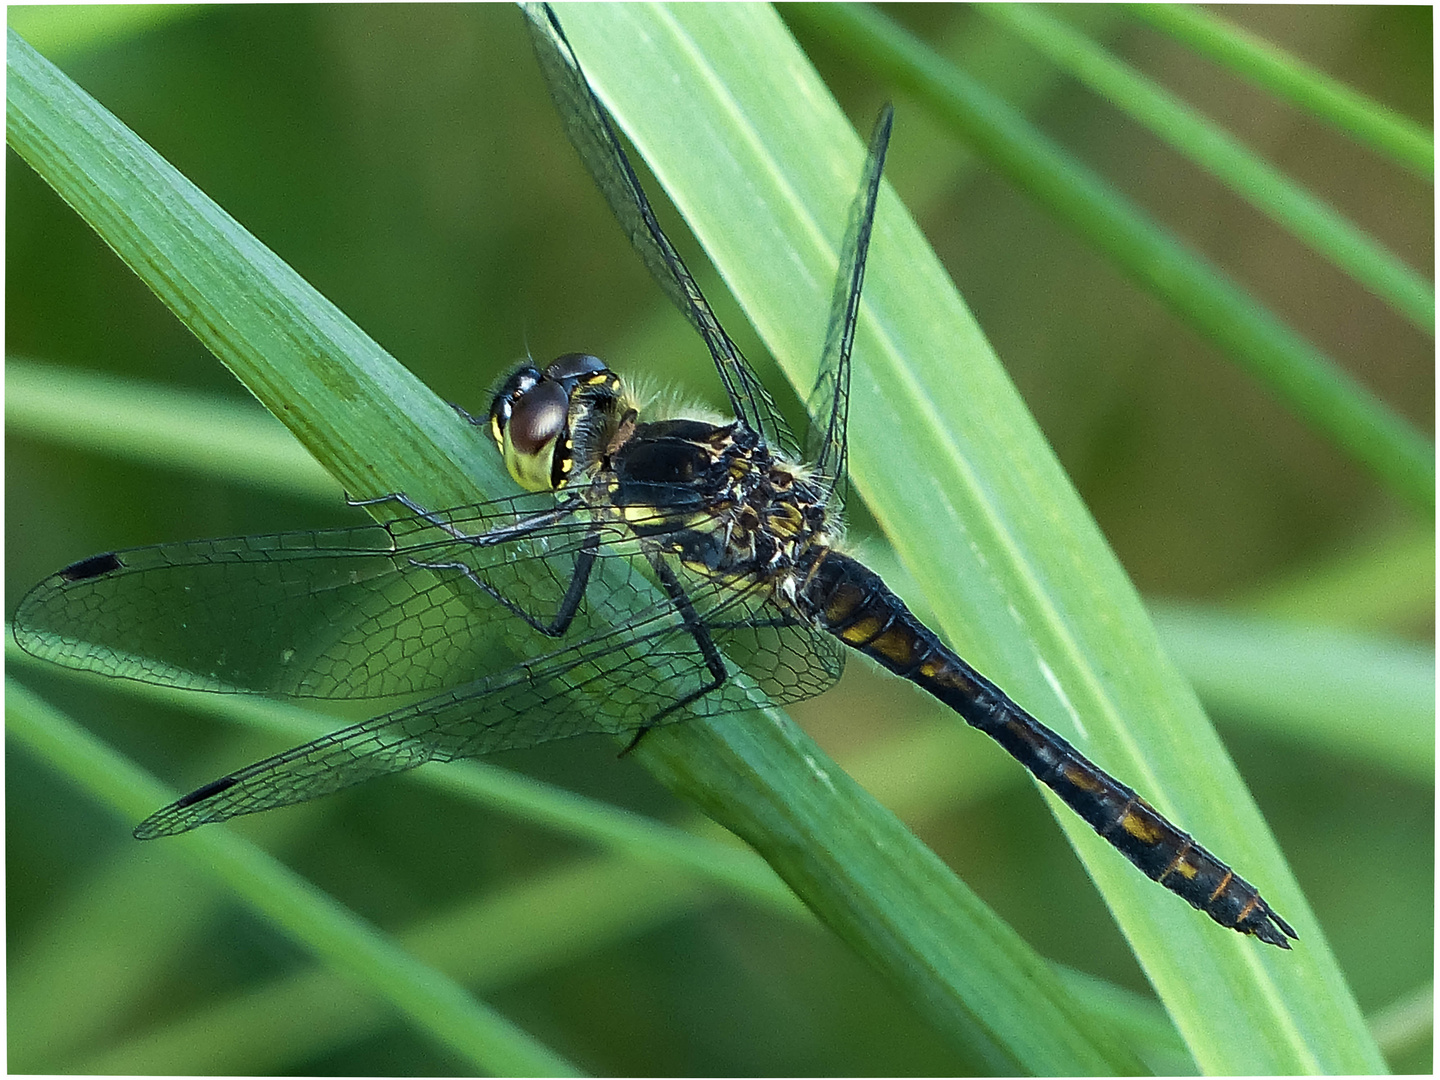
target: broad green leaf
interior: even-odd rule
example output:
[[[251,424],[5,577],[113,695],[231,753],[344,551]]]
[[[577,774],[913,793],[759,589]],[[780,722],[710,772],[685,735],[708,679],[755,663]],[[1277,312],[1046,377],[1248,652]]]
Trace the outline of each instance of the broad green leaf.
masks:
[[[1300,932],[1302,946],[1290,955],[1223,932],[1144,878],[1061,808],[1062,822],[1203,1069],[1222,1072],[1362,1071],[1380,1067],[1378,1054],[1319,930],[1268,831],[1186,684],[1162,654],[1139,600],[925,242],[896,201],[882,194],[857,342],[851,421],[852,478],[925,593],[950,641],[1034,712],[1128,782],[1258,886]],[[847,202],[861,158],[860,141],[766,8],[576,8],[565,10],[566,25],[593,80],[704,244],[795,387],[810,386]]]

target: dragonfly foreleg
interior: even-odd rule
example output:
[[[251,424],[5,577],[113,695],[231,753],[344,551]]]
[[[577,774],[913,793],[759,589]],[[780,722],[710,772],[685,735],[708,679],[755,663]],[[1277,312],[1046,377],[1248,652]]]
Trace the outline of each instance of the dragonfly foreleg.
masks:
[[[391,502],[397,503],[413,514],[447,533],[458,540],[473,541],[480,538],[475,535],[466,533],[447,521],[440,515],[423,507],[403,493],[393,492],[383,495],[366,499],[353,499],[347,495],[346,500],[349,505],[356,507],[366,507]]]
[[[497,588],[484,580],[466,563],[458,561],[433,563],[410,559],[411,565],[434,571],[458,571],[474,585],[532,628],[548,637],[560,638],[568,631],[578,611],[593,569],[599,542],[599,533],[592,532],[587,537],[577,556],[574,571],[555,615],[547,622],[543,622],[509,599]]]
[[[358,500],[347,497],[346,501],[350,506],[363,507],[389,502],[398,503],[418,518],[441,530],[456,540],[477,547],[488,547],[528,537],[571,516],[582,503],[578,496],[564,500],[550,509],[477,533],[466,532],[448,520],[445,514],[429,510],[402,493],[396,492],[368,499]]]

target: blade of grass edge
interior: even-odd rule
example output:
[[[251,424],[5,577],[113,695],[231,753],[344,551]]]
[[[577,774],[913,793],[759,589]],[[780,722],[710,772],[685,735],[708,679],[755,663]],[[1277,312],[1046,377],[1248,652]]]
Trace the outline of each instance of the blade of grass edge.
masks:
[[[160,297],[353,494],[366,495],[402,490],[428,505],[447,506],[476,500],[499,470],[477,451],[478,436],[337,310],[145,145],[12,33],[9,40],[8,141],[100,234]],[[931,1021],[984,1056],[997,1070],[1076,1074],[1136,1071],[1138,1062],[1104,1026],[1071,1000],[1045,964],[883,809],[843,779],[816,785],[827,773],[821,753],[774,713],[770,723],[694,722],[654,732],[635,756],[756,846],[833,928],[881,968]]]

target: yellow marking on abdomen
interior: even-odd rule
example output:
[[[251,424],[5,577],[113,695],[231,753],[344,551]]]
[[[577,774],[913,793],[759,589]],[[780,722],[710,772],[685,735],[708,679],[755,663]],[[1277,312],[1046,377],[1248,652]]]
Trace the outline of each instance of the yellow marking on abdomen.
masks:
[[[1172,873],[1178,873],[1188,880],[1192,880],[1198,875],[1199,869],[1196,865],[1188,861],[1186,857],[1193,849],[1193,844],[1187,841],[1183,847],[1179,850],[1166,868],[1155,880],[1161,883]]]
[[[840,632],[840,636],[846,643],[856,646],[864,646],[881,631],[883,624],[879,618],[873,615],[863,617]]]
[[[1062,775],[1071,785],[1088,793],[1095,793],[1105,790],[1105,784],[1097,777],[1074,762],[1067,762],[1062,769]]]
[[[1132,836],[1144,843],[1153,845],[1163,837],[1164,832],[1153,823],[1131,809],[1127,811],[1118,824]]]
[[[1234,876],[1233,871],[1227,869],[1225,874],[1220,883],[1208,899],[1207,903],[1213,903],[1219,897],[1229,884]]]
[[[915,635],[898,628],[892,628],[882,633],[868,645],[867,649],[882,656],[899,666],[909,667],[915,663],[917,658],[916,648],[917,642]]]

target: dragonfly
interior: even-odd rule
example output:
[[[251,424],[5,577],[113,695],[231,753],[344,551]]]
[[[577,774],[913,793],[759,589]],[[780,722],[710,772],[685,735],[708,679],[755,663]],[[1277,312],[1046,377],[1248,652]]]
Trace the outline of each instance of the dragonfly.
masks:
[[[834,685],[851,649],[924,689],[1003,747],[1141,871],[1222,925],[1285,949],[1296,934],[1248,882],[971,667],[840,543],[851,356],[874,217],[892,125],[889,105],[875,122],[845,233],[819,373],[807,403],[811,420],[802,449],[659,224],[611,122],[549,5],[526,5],[534,48],[566,130],[653,278],[705,341],[734,416],[647,419],[623,381],[593,354],[567,353],[542,368],[528,361],[503,382],[484,416],[460,415],[488,431],[522,494],[458,508],[432,511],[398,492],[360,504],[391,503],[383,522],[346,528],[174,543],[103,553],[66,566],[30,590],[16,611],[13,634],[26,652],[69,667],[186,689],[337,699],[419,698],[216,779],[147,817],[133,833],[145,840],[315,798],[429,762],[465,759],[584,734],[611,734],[635,743],[658,726],[754,709],[754,686],[779,705],[806,699]]]

